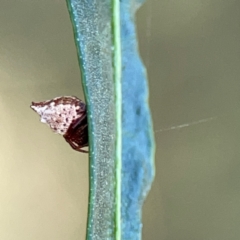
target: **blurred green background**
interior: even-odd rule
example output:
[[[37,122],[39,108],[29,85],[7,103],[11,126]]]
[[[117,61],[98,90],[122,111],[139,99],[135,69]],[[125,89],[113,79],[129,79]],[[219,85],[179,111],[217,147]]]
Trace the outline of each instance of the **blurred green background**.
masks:
[[[150,104],[153,116],[156,142],[156,178],[143,210],[143,240],[240,240],[240,235],[240,120],[239,100],[240,80],[240,2],[231,0],[226,1],[212,0],[171,1],[167,0],[148,0],[138,12],[137,21],[140,53],[148,69],[150,92]],[[14,1],[0,0],[0,178],[0,240],[75,240],[84,239],[87,214],[88,184],[88,156],[72,150],[62,137],[54,134],[44,125],[39,122],[39,118],[29,107],[31,101],[40,101],[63,95],[75,95],[83,99],[79,70],[71,25],[65,1],[29,0]],[[169,128],[187,123],[191,126],[170,130]],[[213,118],[208,121],[190,125],[205,118]]]

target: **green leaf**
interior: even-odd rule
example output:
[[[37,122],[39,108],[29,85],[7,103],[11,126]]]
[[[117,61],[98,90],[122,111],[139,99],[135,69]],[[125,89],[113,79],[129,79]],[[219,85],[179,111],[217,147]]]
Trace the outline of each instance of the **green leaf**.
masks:
[[[140,60],[137,49],[137,44],[134,21],[134,13],[140,2],[132,0],[103,0],[99,1],[93,0],[66,0],[72,22],[82,77],[82,82],[88,110],[89,142],[90,151],[89,156],[90,182],[89,205],[87,239],[116,239],[141,239],[141,210],[143,201],[150,188],[154,175],[153,157],[154,153],[154,145],[152,125],[148,102],[148,91],[144,68]]]

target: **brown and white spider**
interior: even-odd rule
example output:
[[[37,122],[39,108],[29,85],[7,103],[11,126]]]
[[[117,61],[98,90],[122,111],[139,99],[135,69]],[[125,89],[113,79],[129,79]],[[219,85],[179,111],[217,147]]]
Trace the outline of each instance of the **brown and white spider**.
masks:
[[[70,96],[65,96],[61,97],[58,97],[51,100],[36,103],[32,102],[31,108],[40,115],[41,122],[45,123],[56,133],[61,134],[74,150],[81,152],[87,153],[88,151],[81,149],[84,147],[88,146],[88,127],[87,120],[86,107],[85,103],[76,97]]]

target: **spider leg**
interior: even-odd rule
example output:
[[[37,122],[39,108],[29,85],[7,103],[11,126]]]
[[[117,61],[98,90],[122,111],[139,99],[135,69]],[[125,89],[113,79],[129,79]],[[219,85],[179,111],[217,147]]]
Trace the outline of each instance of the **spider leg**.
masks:
[[[74,150],[85,153],[86,153],[90,152],[82,149],[84,147],[89,145],[85,144],[80,146],[75,145],[73,141],[70,140],[72,139],[65,138],[65,139],[70,145]]]
[[[74,150],[81,152],[88,153],[88,151],[81,149],[84,147],[88,146],[88,133],[87,129],[88,125],[87,122],[87,118],[86,111],[82,113],[82,114],[74,123],[70,125],[68,130],[66,134],[64,136],[65,139]]]
[[[87,116],[85,112],[83,115],[82,113],[82,115],[71,127],[71,129],[75,129]]]

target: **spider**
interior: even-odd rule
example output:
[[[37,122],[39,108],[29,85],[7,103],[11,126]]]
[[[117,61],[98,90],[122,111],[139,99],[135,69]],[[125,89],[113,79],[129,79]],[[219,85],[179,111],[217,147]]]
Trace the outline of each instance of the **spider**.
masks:
[[[40,115],[41,122],[45,123],[56,133],[61,134],[74,150],[81,152],[87,153],[89,152],[81,148],[88,146],[88,126],[87,121],[86,106],[84,102],[76,97],[70,96],[64,96],[62,97],[58,97],[51,100],[36,103],[32,102],[31,108]]]

